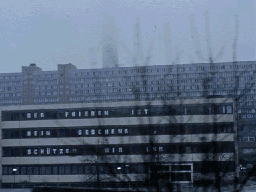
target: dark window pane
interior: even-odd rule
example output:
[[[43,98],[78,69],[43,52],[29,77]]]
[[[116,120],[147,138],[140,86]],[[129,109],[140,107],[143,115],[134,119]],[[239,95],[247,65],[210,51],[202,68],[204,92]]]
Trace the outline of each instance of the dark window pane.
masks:
[[[39,175],[39,168],[40,167],[36,166],[34,167],[33,168],[33,174],[35,175]]]
[[[58,174],[58,166],[53,166],[53,174],[56,175]],[[63,172],[64,172],[64,168],[63,168]],[[62,166],[63,167],[63,166]]]
[[[26,170],[28,169],[25,167],[21,167],[21,175],[26,175],[27,174]]]
[[[11,167],[9,167],[9,173],[7,174],[12,175],[15,174],[13,172],[13,168]]]
[[[3,132],[3,134],[2,138],[5,139],[13,138],[13,130],[9,130],[3,129],[2,134]]]
[[[65,168],[65,174],[71,174],[71,170],[70,167],[71,169],[70,165],[66,165]]]
[[[8,175],[8,167],[4,166],[3,169],[3,175]]]
[[[27,167],[27,173],[28,175],[32,175],[33,171],[32,173],[33,169],[32,167]]]
[[[94,166],[85,166],[85,174],[92,174],[96,173],[96,167]]]
[[[171,171],[190,171],[191,169],[191,165],[172,165],[171,167]]]
[[[45,166],[40,166],[40,175],[45,175],[46,174],[45,170]]]
[[[77,168],[79,168],[75,165],[72,165],[72,170],[71,174],[77,174]]]
[[[78,167],[78,174],[84,174],[84,169],[83,165],[78,165],[77,169]]]
[[[46,175],[51,175],[52,174],[51,167],[52,166],[46,166],[46,171],[45,169]]]
[[[59,174],[62,175],[63,175],[65,171],[64,170],[64,166],[59,166]]]

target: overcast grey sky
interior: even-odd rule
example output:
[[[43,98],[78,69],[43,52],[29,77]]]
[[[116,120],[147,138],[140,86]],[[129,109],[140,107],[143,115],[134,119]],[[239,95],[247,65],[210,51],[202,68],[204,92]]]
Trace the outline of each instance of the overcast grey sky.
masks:
[[[234,33],[235,14],[239,14],[239,35],[237,51],[237,60],[256,60],[255,46],[256,40],[255,29],[256,31],[256,0],[157,0],[42,0],[9,0],[7,1],[1,1],[0,8],[1,21],[0,44],[0,72],[21,72],[21,66],[26,66],[31,63],[35,63],[45,71],[53,70],[57,70],[57,64],[72,63],[79,69],[101,67],[101,49],[102,13],[110,13],[115,15],[116,25],[118,29],[117,33],[120,40],[132,51],[133,45],[133,27],[136,17],[140,16],[144,56],[147,56],[148,49],[153,46],[152,42],[154,42],[154,47],[151,65],[165,65],[163,34],[163,22],[170,22],[172,46],[172,55],[174,60],[176,52],[180,52],[180,59],[179,63],[199,62],[196,56],[190,30],[189,15],[194,13],[196,18],[196,26],[199,34],[202,52],[206,57],[207,53],[206,48],[204,11],[208,9],[210,21],[211,39],[213,54],[216,55],[225,41],[227,41],[227,46],[220,61],[232,61],[232,44]],[[93,46],[97,49],[98,62],[98,66],[91,66],[89,62],[89,54],[88,49]],[[125,58],[128,53],[119,46],[119,63],[123,66],[128,66],[125,62]]]

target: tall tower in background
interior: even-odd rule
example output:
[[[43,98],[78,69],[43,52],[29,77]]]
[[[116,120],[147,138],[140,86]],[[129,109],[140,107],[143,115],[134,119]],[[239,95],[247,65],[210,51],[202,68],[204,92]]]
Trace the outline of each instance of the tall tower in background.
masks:
[[[103,18],[102,35],[102,67],[105,68],[110,68],[115,66],[118,65],[118,57],[117,38],[117,32],[114,18],[112,15],[108,14],[103,14]]]
[[[97,56],[95,48],[89,48],[89,52],[90,62],[91,67],[93,67],[97,66]]]
[[[140,19],[138,16],[136,19],[136,23],[134,27],[134,35],[133,39],[134,47],[133,45],[134,61],[133,60],[134,64],[135,65],[141,65],[145,64],[143,63],[144,61],[143,48],[141,34],[141,30]]]
[[[164,23],[163,28],[164,38],[165,54],[165,59],[166,65],[171,65],[171,45],[170,30],[170,24],[168,23]]]

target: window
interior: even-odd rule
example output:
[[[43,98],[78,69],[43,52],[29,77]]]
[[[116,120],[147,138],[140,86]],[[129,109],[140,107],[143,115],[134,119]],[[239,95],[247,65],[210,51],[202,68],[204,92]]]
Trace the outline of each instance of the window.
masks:
[[[45,166],[40,166],[40,175],[45,175],[46,174],[45,170]]]
[[[65,174],[71,174],[71,169],[69,168],[72,168],[68,165],[66,165],[65,168]]]
[[[33,167],[27,167],[27,175],[32,175],[33,171],[32,173]]]
[[[185,148],[186,152],[187,153],[191,153],[191,147],[190,146],[186,146],[186,150]]]
[[[45,174],[48,175],[52,174],[51,167],[52,166],[46,166],[45,169]]]
[[[77,170],[78,167],[76,165],[72,165],[71,175],[72,174],[77,174],[78,173]]]
[[[3,167],[3,175],[8,175],[8,167]]]
[[[243,137],[243,141],[246,142],[250,141],[249,140],[249,137]]]
[[[249,142],[255,142],[255,137],[249,137]]]
[[[33,169],[33,175],[39,175],[39,167],[37,166],[36,165]]]
[[[232,106],[227,106],[227,111],[225,112],[229,114],[232,113]]]
[[[96,172],[96,167],[94,166],[85,166],[85,174],[92,174]]]
[[[77,166],[78,174],[84,174],[84,170],[83,172],[84,169],[82,165],[79,165]]]
[[[58,173],[58,166],[53,166],[52,170],[52,174],[53,174],[57,175]]]

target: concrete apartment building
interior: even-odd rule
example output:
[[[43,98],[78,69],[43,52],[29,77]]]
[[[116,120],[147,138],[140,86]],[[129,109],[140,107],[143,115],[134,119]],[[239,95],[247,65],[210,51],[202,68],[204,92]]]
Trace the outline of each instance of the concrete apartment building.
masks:
[[[221,168],[226,174],[227,180],[233,179],[237,165],[237,147],[236,142],[237,131],[234,98],[225,98],[173,99],[164,102],[160,100],[153,101],[149,104],[145,101],[132,101],[72,103],[69,99],[58,101],[69,102],[65,104],[45,104],[1,106],[1,165],[2,188],[22,188],[42,185],[49,186],[96,187],[100,185],[104,188],[141,188],[145,187],[147,179],[154,181],[154,174],[150,174],[155,164],[161,169],[160,180],[162,186],[167,182],[185,184],[195,184],[203,178],[210,181],[213,177],[216,166]],[[159,161],[153,160],[157,156]],[[45,74],[39,71],[35,73]]]
[[[205,64],[163,65],[139,67],[117,67],[97,69],[77,69],[73,64],[58,64],[58,71],[44,71],[35,64],[31,64],[27,67],[22,67],[22,73],[4,73],[0,74],[0,103],[2,106],[15,105],[34,105],[80,103],[113,102],[143,100],[147,99],[152,100],[182,98],[196,98],[205,95],[219,95],[232,97],[239,96],[237,103],[238,138],[240,153],[248,157],[256,151],[255,139],[256,111],[255,81],[256,65],[255,61],[244,61],[246,62],[228,63]],[[205,79],[215,73],[211,82],[204,87],[203,83]]]

